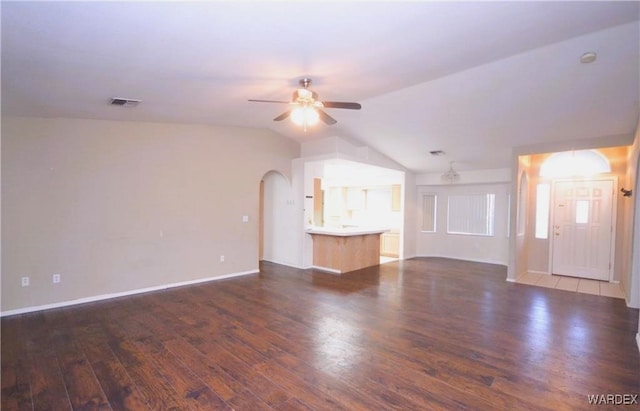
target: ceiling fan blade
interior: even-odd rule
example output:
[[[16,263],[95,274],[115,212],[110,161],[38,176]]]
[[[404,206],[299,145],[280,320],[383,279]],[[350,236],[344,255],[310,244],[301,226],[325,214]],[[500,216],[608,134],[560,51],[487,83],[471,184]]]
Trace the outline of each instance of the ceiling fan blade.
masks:
[[[337,120],[336,120],[323,111],[318,109],[317,111],[319,115],[320,120],[322,120],[325,124],[330,125],[337,123]]]
[[[291,112],[289,111],[287,111],[285,112],[273,119],[273,121],[281,121],[285,119],[289,116]]]
[[[357,110],[361,109],[361,105],[360,103],[350,102],[337,102],[323,101],[322,103],[325,108],[331,108],[352,109]]]
[[[254,99],[250,99],[247,101],[254,102],[259,102],[276,103],[285,103],[287,104],[291,102],[289,101],[284,101],[266,100]]]

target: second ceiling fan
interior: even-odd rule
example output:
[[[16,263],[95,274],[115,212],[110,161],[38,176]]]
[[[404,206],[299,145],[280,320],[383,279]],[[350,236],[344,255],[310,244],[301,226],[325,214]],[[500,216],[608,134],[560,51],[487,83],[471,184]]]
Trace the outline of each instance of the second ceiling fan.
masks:
[[[275,121],[281,121],[291,116],[292,121],[297,124],[303,126],[305,130],[307,126],[313,125],[320,120],[329,125],[337,123],[335,119],[322,110],[322,108],[334,108],[358,110],[361,109],[361,104],[353,102],[319,101],[317,93],[308,88],[312,80],[308,78],[304,78],[298,81],[301,87],[294,91],[291,101],[262,100],[256,99],[251,99],[248,101],[255,102],[283,103],[292,105],[291,109],[281,114],[273,119]]]

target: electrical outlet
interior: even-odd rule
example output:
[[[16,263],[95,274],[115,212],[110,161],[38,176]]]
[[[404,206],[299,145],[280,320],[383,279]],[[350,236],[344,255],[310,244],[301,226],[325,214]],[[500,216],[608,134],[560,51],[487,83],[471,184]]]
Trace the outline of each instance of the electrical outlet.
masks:
[[[249,217],[248,215],[244,215],[242,218],[242,222],[246,223],[247,222],[249,221]]]
[[[28,287],[30,285],[30,281],[29,277],[22,277],[21,282],[22,287]]]
[[[53,274],[52,280],[54,284],[57,284],[61,282],[61,275],[59,274]]]
[[[224,262],[225,261],[225,257],[226,256],[222,255],[220,257],[220,262]]]

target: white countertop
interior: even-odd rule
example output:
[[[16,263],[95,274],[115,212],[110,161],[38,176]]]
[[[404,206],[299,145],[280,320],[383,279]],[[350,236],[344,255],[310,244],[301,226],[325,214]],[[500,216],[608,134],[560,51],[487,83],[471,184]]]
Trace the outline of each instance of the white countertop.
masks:
[[[353,236],[375,234],[380,234],[391,231],[389,229],[379,228],[357,227],[336,228],[328,227],[311,227],[307,228],[306,232],[310,234],[322,235],[335,236]]]

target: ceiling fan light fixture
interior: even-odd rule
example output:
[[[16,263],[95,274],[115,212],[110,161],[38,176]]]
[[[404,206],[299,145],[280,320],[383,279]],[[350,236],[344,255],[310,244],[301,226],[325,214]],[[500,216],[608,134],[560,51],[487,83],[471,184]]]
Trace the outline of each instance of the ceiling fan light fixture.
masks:
[[[319,120],[319,115],[318,111],[314,108],[309,106],[300,106],[292,109],[290,116],[293,123],[297,125],[305,128],[309,126],[313,126],[317,124]]]
[[[317,98],[317,94],[316,94],[310,90],[302,88],[297,90],[294,94],[294,100],[300,99],[305,100],[311,100]]]
[[[329,126],[337,123],[337,121],[323,110],[323,108],[342,109],[359,110],[363,107],[358,103],[354,102],[330,101],[320,101],[316,92],[307,89],[312,80],[308,78],[304,78],[299,81],[301,88],[296,89],[293,93],[291,101],[285,101],[254,99],[248,99],[252,102],[281,103],[288,103],[292,108],[274,118],[273,121],[281,121],[291,116],[292,121],[306,130],[308,126],[312,126],[321,121]]]

